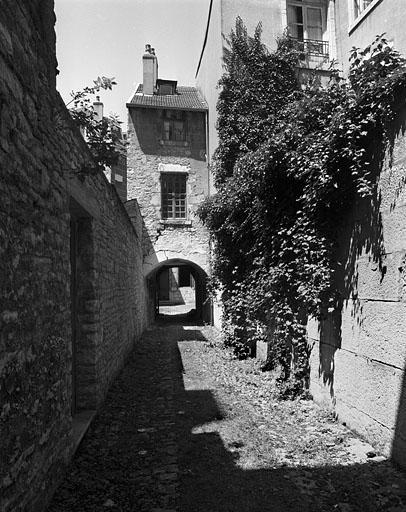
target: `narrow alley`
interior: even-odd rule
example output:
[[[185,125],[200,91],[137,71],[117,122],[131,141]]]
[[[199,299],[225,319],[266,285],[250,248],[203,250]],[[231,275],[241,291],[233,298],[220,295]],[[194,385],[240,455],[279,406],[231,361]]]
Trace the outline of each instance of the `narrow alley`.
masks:
[[[48,512],[81,512],[106,510],[128,512],[254,512],[381,511],[400,512],[406,510],[406,478],[384,458],[373,452],[371,446],[361,440],[310,401],[276,401],[271,373],[261,373],[258,361],[237,361],[228,350],[223,348],[216,332],[209,328],[190,325],[162,325],[146,332],[111,389],[104,404],[77,452],[66,478],[55,494]]]

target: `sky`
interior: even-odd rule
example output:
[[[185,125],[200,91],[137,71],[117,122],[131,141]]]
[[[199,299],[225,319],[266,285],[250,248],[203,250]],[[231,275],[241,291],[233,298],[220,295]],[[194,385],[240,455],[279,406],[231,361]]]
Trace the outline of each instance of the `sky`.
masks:
[[[195,85],[194,79],[203,43],[209,5],[209,0],[55,0],[58,69],[60,73],[57,82],[58,89],[66,103],[69,101],[69,92],[93,85],[93,80],[100,76],[115,77],[117,84],[112,91],[101,91],[100,96],[104,104],[105,114],[111,113],[118,114],[125,129],[127,122],[127,111],[125,106],[138,83],[142,82],[142,56],[146,42],[155,48],[158,59],[160,78],[177,80],[179,85]]]

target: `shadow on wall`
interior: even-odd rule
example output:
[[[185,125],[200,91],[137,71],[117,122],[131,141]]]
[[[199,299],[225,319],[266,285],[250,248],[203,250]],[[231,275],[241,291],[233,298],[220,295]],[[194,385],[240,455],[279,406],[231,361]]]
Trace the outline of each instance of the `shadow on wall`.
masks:
[[[406,368],[405,370],[403,378],[402,388],[400,394],[396,424],[395,428],[394,439],[392,447],[392,458],[404,467],[405,466],[404,455],[406,452]]]
[[[195,309],[195,279],[193,269],[188,265],[181,265],[183,266],[164,267],[157,273],[158,298],[159,306],[174,306],[187,305]]]
[[[179,121],[183,127],[182,135],[179,135],[180,140],[165,140],[164,131],[165,109],[132,108],[128,110],[131,117],[131,124],[135,132],[131,136],[136,137],[141,151],[146,155],[159,156],[169,156],[191,158],[204,162],[206,158],[205,153],[205,142],[203,137],[205,133],[205,122],[204,113],[200,112],[180,112],[183,118]]]
[[[400,137],[404,137],[406,126],[406,107],[403,107],[393,125],[389,143],[389,151],[385,151],[385,144],[375,141],[371,146],[373,180],[375,185],[374,193],[371,197],[360,199],[348,196],[348,215],[346,219],[337,219],[337,229],[336,266],[334,271],[337,294],[335,312],[326,313],[319,325],[320,339],[319,376],[330,391],[330,396],[335,404],[334,380],[335,376],[335,354],[342,346],[343,313],[350,313],[352,329],[361,329],[363,325],[363,306],[365,297],[360,292],[361,279],[365,279],[359,266],[359,257],[369,257],[369,262],[379,273],[379,284],[383,283],[387,271],[386,259],[388,254],[385,248],[381,205],[382,201],[382,191],[388,195],[389,190],[383,190],[379,181],[383,170],[392,170],[396,140]],[[398,417],[393,445],[393,455],[396,460],[398,453],[406,453],[406,399],[405,382],[403,387],[399,402]],[[406,184],[406,177],[401,177],[397,186],[393,200],[389,207],[391,213],[395,210],[397,201]],[[405,341],[393,339],[393,343]],[[376,300],[384,300],[378,297],[371,297]]]

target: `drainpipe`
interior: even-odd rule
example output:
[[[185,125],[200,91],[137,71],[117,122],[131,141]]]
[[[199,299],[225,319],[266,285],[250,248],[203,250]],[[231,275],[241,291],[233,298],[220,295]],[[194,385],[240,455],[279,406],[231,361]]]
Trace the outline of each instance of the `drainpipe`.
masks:
[[[209,110],[207,110],[205,115],[206,131],[206,157],[207,167],[208,173],[207,178],[208,196],[211,196],[211,161],[210,156],[209,133]],[[209,305],[210,311],[209,310],[210,321],[210,325],[214,325],[214,307],[213,300],[211,297],[209,301]],[[211,262],[212,242],[210,234],[209,237],[209,267],[210,274],[212,265]],[[207,282],[206,284],[206,290],[207,288]]]
[[[211,194],[211,164],[210,155],[209,134],[209,111],[207,110],[205,114],[206,132],[206,158],[208,173],[207,181],[208,191],[208,196],[212,195]]]

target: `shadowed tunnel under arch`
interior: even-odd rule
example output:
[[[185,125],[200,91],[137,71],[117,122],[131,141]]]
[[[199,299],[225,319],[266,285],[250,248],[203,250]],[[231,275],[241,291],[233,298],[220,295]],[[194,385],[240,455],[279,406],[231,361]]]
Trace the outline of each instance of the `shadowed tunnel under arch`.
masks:
[[[160,304],[176,305],[183,304],[187,302],[191,305],[188,315],[196,321],[209,324],[212,324],[212,307],[210,298],[207,289],[207,283],[208,277],[206,272],[198,265],[190,260],[179,258],[172,258],[158,263],[146,276],[147,282],[148,298],[149,308],[154,312],[150,315],[156,318],[161,317],[159,309]],[[175,320],[180,316],[172,313],[170,319]],[[182,288],[188,291],[182,293]]]

